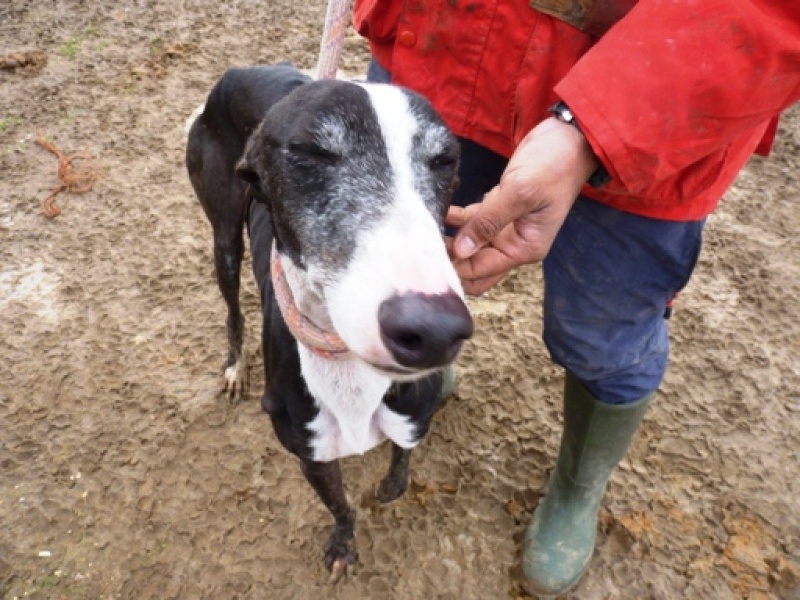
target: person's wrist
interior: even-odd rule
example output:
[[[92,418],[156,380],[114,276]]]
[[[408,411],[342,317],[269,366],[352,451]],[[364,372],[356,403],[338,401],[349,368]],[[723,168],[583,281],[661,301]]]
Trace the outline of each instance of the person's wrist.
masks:
[[[599,160],[594,153],[573,113],[563,101],[559,101],[548,109],[554,119],[571,127],[579,134],[589,152],[593,158],[594,167],[585,180],[591,187],[600,187],[606,184],[611,178],[604,166]]]
[[[563,171],[562,175],[567,177],[576,184],[578,190],[583,186],[598,168],[600,163],[584,135],[572,125],[553,117],[543,122],[541,126],[555,129],[564,143],[569,144],[569,150],[564,157],[566,161],[563,165]]]

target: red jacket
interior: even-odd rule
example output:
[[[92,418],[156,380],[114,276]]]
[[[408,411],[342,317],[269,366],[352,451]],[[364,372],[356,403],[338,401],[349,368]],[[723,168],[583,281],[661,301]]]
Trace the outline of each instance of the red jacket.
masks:
[[[354,27],[369,40],[375,60],[392,72],[393,82],[415,89],[429,98],[455,132],[508,157],[527,132],[548,115],[546,109],[561,97],[571,108],[594,151],[614,179],[600,190],[586,187],[584,193],[598,201],[641,215],[672,220],[696,220],[709,215],[764,136],[774,134],[774,121],[780,112],[800,98],[800,3],[796,0],[641,0],[599,40],[566,23],[531,9],[527,0],[355,0]]]

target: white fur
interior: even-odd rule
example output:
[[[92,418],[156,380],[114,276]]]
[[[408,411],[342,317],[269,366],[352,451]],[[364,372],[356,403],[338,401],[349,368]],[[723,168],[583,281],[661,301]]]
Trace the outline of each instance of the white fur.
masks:
[[[245,386],[246,374],[246,366],[244,352],[239,360],[233,365],[225,369],[224,376],[224,391],[232,393],[241,393]]]
[[[311,441],[314,461],[326,462],[354,454],[363,454],[388,438],[405,449],[416,446],[416,425],[405,416],[394,412],[381,401],[391,383],[389,377],[382,375],[355,357],[342,361],[332,361],[319,357],[300,344],[299,349],[302,372],[310,393],[317,400],[319,414],[307,427],[314,435]]]
[[[205,108],[205,104],[202,104],[197,107],[185,121],[185,134],[188,136],[192,126],[198,117],[203,113]]]
[[[369,365],[399,367],[382,342],[378,318],[380,304],[395,294],[414,292],[433,295],[456,291],[463,299],[463,290],[446,252],[439,226],[416,189],[411,161],[412,142],[418,126],[403,92],[391,86],[367,85],[366,89],[378,116],[393,172],[394,202],[378,224],[359,234],[353,256],[343,276],[323,290],[313,288],[309,282],[316,281],[313,273],[298,270],[288,258],[280,258],[296,303],[303,314],[323,329],[336,331],[353,353],[348,359],[333,361],[320,357],[299,344],[301,368],[308,390],[316,400],[319,414],[308,426],[313,435],[311,441],[315,460],[323,462],[368,451],[387,438],[404,448],[416,446],[416,425],[407,417],[391,410],[382,401],[393,379],[416,379],[427,373],[418,372],[405,377],[382,372]]]
[[[345,360],[328,360],[313,353],[300,343],[298,345],[302,374],[309,391],[316,401],[320,414],[306,426],[314,435],[311,441],[314,461],[326,462],[354,454],[363,454],[388,438],[404,448],[416,446],[416,427],[408,418],[389,409],[382,400],[392,382],[388,376],[378,372],[354,354]],[[302,313],[320,327],[330,329],[330,320],[322,299],[308,287],[302,272],[291,261],[278,255],[296,302]]]
[[[414,292],[425,294],[443,294],[451,290],[463,297],[463,290],[446,252],[438,224],[427,208],[415,187],[413,167],[411,163],[412,143],[419,124],[409,109],[406,96],[400,89],[386,85],[364,86],[369,94],[384,136],[394,180],[394,202],[379,224],[359,234],[354,254],[346,272],[324,292],[332,325],[351,350],[372,364],[397,366],[381,339],[377,313],[381,303],[393,295]]]

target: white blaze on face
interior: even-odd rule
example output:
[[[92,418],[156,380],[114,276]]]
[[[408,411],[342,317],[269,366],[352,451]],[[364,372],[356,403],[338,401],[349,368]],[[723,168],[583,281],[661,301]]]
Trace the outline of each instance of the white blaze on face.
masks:
[[[439,225],[426,206],[415,185],[412,161],[413,140],[420,124],[409,109],[407,97],[400,89],[386,85],[366,85],[366,89],[370,96],[384,139],[392,172],[386,175],[394,190],[393,201],[379,222],[357,236],[354,256],[342,277],[325,292],[334,328],[351,350],[365,360],[374,364],[393,365],[394,361],[381,340],[377,311],[383,301],[396,294],[411,292],[433,295],[454,291],[463,297],[461,285],[447,255]]]

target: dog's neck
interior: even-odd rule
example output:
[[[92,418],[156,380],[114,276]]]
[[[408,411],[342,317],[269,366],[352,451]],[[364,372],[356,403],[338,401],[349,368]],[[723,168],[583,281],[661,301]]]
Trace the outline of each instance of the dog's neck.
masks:
[[[296,267],[292,261],[281,257],[274,245],[271,271],[275,295],[284,320],[297,341],[302,374],[309,392],[316,401],[319,409],[318,416],[307,426],[315,435],[311,443],[314,460],[325,462],[354,454],[362,454],[388,437],[403,447],[412,447],[416,442],[415,428],[405,416],[399,415],[382,406],[382,401],[392,382],[390,378],[375,371],[352,353],[333,329],[329,315],[320,296],[311,289],[302,270]]]
[[[289,260],[285,266],[273,242],[271,273],[274,291],[283,318],[295,339],[315,354],[329,360],[342,360],[350,357],[350,351],[332,327],[329,316],[320,298],[306,284],[297,267]]]

